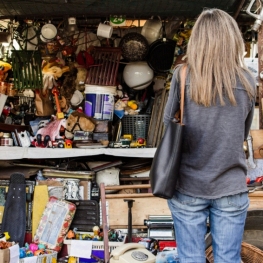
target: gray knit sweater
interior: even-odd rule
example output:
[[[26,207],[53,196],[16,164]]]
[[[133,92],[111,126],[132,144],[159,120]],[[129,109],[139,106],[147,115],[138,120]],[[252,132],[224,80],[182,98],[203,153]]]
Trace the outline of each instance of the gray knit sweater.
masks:
[[[226,106],[221,106],[219,102],[215,105],[210,107],[201,106],[190,100],[188,95],[189,87],[189,77],[186,80],[185,94],[184,121],[185,126],[183,138],[183,150],[180,171],[180,178],[176,187],[179,192],[187,195],[210,199],[214,199],[247,191],[246,180],[246,175],[247,169],[243,147],[243,142],[247,138],[252,121],[254,109],[255,100],[251,101],[241,83],[237,80],[237,86],[235,90],[235,97],[237,102],[237,106],[232,106],[228,100],[225,100]],[[177,68],[174,73],[172,80],[168,100],[164,112],[164,124],[166,125],[173,119],[175,112],[179,109],[180,89],[180,84],[177,78],[179,69]],[[255,86],[255,80],[248,76],[249,81]]]

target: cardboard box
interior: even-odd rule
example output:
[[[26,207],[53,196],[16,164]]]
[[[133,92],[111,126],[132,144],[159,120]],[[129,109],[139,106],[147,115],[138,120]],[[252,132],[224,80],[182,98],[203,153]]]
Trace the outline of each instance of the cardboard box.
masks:
[[[1,249],[0,252],[0,262],[3,263],[9,263],[10,259],[10,251],[7,247],[7,249]]]

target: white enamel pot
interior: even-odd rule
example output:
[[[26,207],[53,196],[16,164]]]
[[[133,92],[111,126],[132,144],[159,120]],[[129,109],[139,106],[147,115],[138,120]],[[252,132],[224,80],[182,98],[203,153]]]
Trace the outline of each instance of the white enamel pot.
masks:
[[[49,23],[47,24],[46,24],[41,28],[41,32],[40,39],[44,42],[49,42],[51,41],[56,37],[57,33],[57,29],[53,24]]]

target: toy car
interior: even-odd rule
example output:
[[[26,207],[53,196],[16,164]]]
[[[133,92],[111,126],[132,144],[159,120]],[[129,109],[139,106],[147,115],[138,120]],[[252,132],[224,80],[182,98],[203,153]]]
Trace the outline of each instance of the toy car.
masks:
[[[54,140],[56,141],[52,141],[51,144],[51,148],[65,148],[65,145],[64,140]]]
[[[145,148],[146,146],[146,140],[142,138],[138,138],[136,141],[132,141],[130,145],[131,148]]]
[[[131,141],[127,139],[119,139],[121,140],[117,142],[113,141],[110,142],[109,145],[110,148],[130,148],[130,145]]]

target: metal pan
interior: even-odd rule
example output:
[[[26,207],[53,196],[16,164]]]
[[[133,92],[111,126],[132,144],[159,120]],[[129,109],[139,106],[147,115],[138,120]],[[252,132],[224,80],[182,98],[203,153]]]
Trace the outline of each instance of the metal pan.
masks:
[[[120,42],[119,46],[121,49],[123,58],[131,62],[134,61],[141,61],[145,59],[147,55],[149,49],[149,45],[148,42],[144,36],[138,33],[134,32],[130,32],[123,36]]]
[[[159,73],[165,73],[169,71],[172,65],[174,58],[174,54],[176,45],[176,41],[169,39],[166,38],[165,26],[165,22],[163,20],[162,24],[163,32],[162,39],[159,39],[155,41],[150,45],[147,60],[148,65],[156,72]]]

